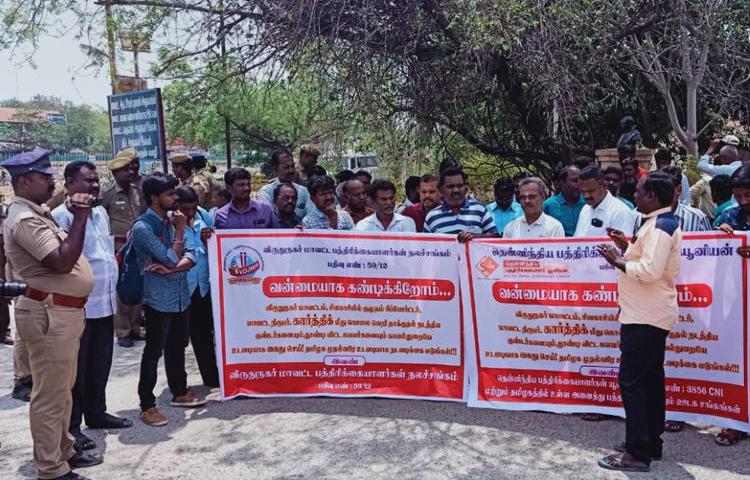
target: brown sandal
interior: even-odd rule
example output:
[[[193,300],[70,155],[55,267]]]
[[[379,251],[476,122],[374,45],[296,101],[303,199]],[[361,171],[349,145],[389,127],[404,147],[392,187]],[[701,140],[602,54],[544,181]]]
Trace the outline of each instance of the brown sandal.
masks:
[[[748,434],[744,432],[732,429],[723,429],[720,433],[715,436],[715,441],[718,445],[725,446],[732,446],[744,439],[747,438]]]

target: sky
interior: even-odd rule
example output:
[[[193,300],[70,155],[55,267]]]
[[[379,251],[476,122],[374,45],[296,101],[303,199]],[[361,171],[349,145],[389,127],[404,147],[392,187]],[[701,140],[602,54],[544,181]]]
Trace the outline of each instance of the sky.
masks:
[[[0,90],[0,99],[18,98],[25,101],[38,94],[57,97],[77,103],[84,103],[105,108],[107,107],[107,95],[111,93],[108,69],[105,67],[100,69],[84,68],[88,60],[79,47],[83,40],[75,39],[75,30],[70,32],[49,34],[40,39],[40,43],[32,58],[37,68],[25,60],[24,55],[18,54],[12,57],[10,51],[0,51]],[[132,74],[132,52],[121,52],[118,64],[118,74]],[[145,54],[140,54],[139,59],[141,73],[147,70],[149,57]]]

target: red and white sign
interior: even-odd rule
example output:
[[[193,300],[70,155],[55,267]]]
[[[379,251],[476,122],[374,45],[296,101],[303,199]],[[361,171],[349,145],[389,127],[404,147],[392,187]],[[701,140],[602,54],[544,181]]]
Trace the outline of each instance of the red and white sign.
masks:
[[[464,401],[463,334],[458,282],[459,270],[458,246],[454,236],[428,236],[413,234],[362,234],[335,231],[233,230],[216,232],[208,244],[217,350],[223,398],[241,396],[323,395],[338,396],[377,396]]]
[[[469,362],[469,405],[504,409],[602,413],[623,416],[617,376],[619,363],[619,333],[616,273],[596,252],[596,246],[608,240],[565,239],[535,241],[489,240],[474,241],[466,245],[462,273],[466,294],[463,303],[466,314],[467,349],[476,362]],[[684,234],[681,271],[677,283],[680,319],[667,338],[666,359],[667,417],[671,419],[704,421],[715,425],[750,430],[748,415],[747,280],[747,261],[736,255],[736,248],[747,243],[746,235],[705,234]]]

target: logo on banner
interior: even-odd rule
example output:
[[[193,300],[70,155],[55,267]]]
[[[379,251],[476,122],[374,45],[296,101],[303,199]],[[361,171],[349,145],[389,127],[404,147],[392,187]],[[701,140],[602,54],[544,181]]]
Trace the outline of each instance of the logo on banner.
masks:
[[[260,279],[256,277],[257,273],[263,270],[263,259],[259,252],[253,248],[241,245],[231,249],[224,257],[223,263],[225,272],[229,275],[228,281],[230,285],[241,283],[249,283],[256,284],[260,282]]]
[[[494,273],[497,269],[499,267],[499,263],[490,256],[485,256],[477,263],[476,267],[479,271],[484,277],[488,277]]]

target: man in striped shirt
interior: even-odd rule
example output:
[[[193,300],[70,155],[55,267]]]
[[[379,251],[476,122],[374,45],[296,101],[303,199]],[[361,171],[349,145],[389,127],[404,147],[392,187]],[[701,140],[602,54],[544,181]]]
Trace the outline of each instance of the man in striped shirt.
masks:
[[[460,168],[449,168],[441,172],[439,180],[439,187],[443,200],[441,204],[430,212],[425,219],[424,233],[433,233],[457,234],[459,242],[465,242],[477,238],[499,237],[498,233],[492,216],[482,204],[466,197],[467,187],[466,182],[467,176]]]

